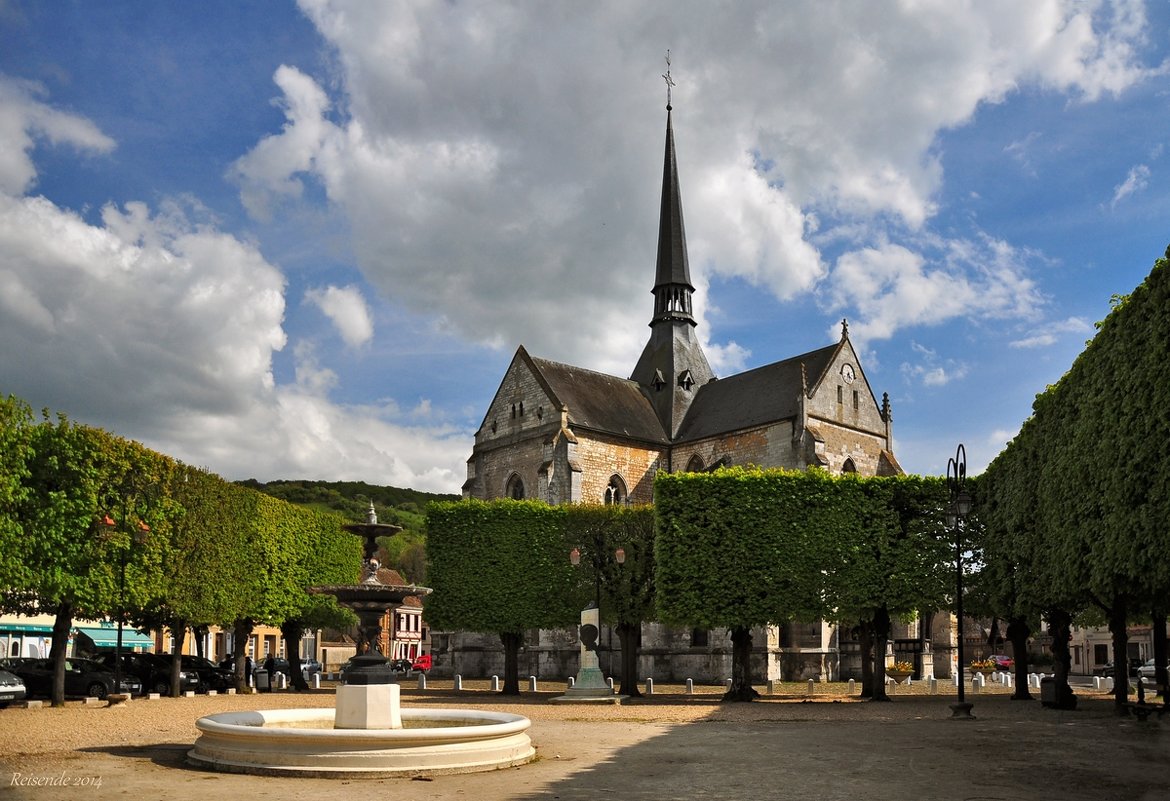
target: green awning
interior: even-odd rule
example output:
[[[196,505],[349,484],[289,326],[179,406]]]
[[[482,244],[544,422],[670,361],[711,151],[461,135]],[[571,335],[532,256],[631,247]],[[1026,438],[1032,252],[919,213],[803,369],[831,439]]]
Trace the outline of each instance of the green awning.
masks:
[[[26,624],[4,622],[0,624],[0,635],[12,633],[17,634],[33,633],[40,634],[52,634],[52,627],[48,625]]]
[[[74,628],[74,632],[84,634],[94,642],[95,647],[112,648],[116,646],[117,638],[117,629],[113,627],[83,627],[79,626]],[[151,636],[140,633],[131,628],[124,627],[122,634],[122,647],[131,648],[154,647],[154,640]]]

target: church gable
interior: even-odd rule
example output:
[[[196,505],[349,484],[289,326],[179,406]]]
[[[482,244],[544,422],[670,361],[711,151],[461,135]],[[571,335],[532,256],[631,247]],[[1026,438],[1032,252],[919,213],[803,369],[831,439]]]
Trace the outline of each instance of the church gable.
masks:
[[[496,392],[476,436],[476,446],[498,440],[513,439],[534,434],[553,421],[559,421],[561,403],[544,380],[522,345],[517,351]]]
[[[835,348],[831,358],[824,362],[818,374],[808,373],[809,397],[807,406],[809,418],[828,423],[833,423],[884,436],[886,427],[881,408],[866,378],[859,359],[846,335]]]

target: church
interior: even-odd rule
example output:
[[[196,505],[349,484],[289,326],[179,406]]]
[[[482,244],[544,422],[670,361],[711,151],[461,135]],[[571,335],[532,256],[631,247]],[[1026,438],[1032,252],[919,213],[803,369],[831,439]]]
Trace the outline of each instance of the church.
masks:
[[[843,321],[839,342],[731,376],[715,377],[697,336],[677,165],[671,108],[668,104],[659,232],[649,339],[627,379],[533,356],[523,345],[518,348],[476,434],[463,491],[464,498],[529,498],[553,503],[652,503],[653,478],[658,471],[702,471],[729,464],[800,469],[815,466],[837,473],[856,472],[865,475],[894,475],[902,472],[893,451],[892,419],[888,394],[878,400],[867,379]]]
[[[716,377],[697,337],[671,109],[668,102],[659,230],[649,337],[628,378],[614,376],[534,356],[519,346],[477,431],[462,491],[466,499],[534,499],[551,503],[640,504],[653,502],[653,480],[658,471],[701,471],[731,465],[803,469],[814,466],[833,472],[883,476],[903,473],[894,453],[889,395],[877,399],[842,321],[840,339],[833,344],[730,376]],[[757,674],[770,679],[836,679],[860,674],[859,645],[828,622],[772,626],[754,633]],[[640,675],[666,680],[721,681],[731,666],[727,632],[679,631],[646,622],[642,630]],[[464,675],[489,675],[503,663],[497,642],[474,634],[438,634],[434,647],[445,667]],[[538,631],[527,635],[522,669],[543,677],[573,675],[577,650],[573,632]],[[601,651],[613,657],[613,635],[603,631]],[[919,637],[913,624],[899,642],[910,643]]]

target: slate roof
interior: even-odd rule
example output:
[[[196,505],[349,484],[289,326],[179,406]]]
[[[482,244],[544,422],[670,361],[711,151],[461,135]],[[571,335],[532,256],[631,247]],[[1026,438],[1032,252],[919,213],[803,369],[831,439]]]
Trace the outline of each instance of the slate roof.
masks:
[[[657,444],[668,445],[668,440],[650,402],[636,382],[562,363],[529,357],[538,374],[546,383],[556,402],[568,406],[571,425]]]
[[[793,417],[798,413],[797,398],[802,390],[801,363],[805,365],[808,388],[814,387],[824,374],[841,344],[837,343],[814,351],[711,382],[700,388],[679,430],[676,442],[685,442],[745,429]]]

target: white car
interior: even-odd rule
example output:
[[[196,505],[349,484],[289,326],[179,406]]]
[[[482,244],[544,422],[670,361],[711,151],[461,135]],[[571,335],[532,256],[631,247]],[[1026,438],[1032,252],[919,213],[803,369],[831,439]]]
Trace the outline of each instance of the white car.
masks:
[[[0,708],[7,707],[10,703],[26,699],[26,688],[21,678],[9,671],[0,669]]]
[[[1148,660],[1137,669],[1137,675],[1142,678],[1147,678],[1151,680],[1155,678],[1156,665],[1155,660],[1152,658]]]

